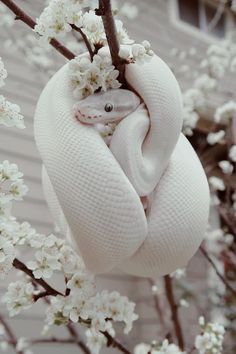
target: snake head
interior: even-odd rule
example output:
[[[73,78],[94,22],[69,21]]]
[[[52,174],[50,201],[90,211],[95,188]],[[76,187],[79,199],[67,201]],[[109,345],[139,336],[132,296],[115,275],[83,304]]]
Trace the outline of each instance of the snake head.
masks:
[[[139,97],[131,91],[123,89],[112,89],[106,92],[96,93],[82,100],[75,104],[74,109],[75,117],[81,122],[86,124],[105,123],[109,123],[117,121],[122,119],[137,109],[137,108],[141,102]]]

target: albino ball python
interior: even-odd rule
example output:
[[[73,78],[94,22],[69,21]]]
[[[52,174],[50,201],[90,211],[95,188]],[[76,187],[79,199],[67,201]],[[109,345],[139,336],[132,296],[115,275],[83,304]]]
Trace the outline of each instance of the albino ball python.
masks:
[[[180,90],[177,81],[168,66],[159,57],[155,56],[148,62],[143,64],[134,63],[126,65],[125,77],[128,83],[137,94],[124,90],[114,90],[92,96],[76,103],[76,118],[73,109],[75,102],[68,73],[68,64],[61,68],[52,78],[43,90],[38,103],[35,116],[35,131],[36,141],[44,163],[43,174],[43,182],[47,200],[55,220],[65,233],[69,233],[80,252],[87,267],[95,273],[106,272],[116,267],[127,273],[140,276],[155,277],[169,273],[186,264],[196,251],[203,238],[208,219],[209,199],[208,184],[199,159],[188,141],[181,132],[182,120],[182,103]],[[114,121],[119,121],[108,147],[93,125],[95,122]],[[141,200],[143,196],[148,196],[149,202],[146,214]]]

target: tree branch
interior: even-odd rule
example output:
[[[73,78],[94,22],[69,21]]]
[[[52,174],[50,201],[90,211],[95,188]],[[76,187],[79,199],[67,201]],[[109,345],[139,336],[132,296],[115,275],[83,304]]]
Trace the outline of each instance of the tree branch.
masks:
[[[162,325],[163,329],[165,328],[165,323],[162,311],[157,294],[153,293],[152,288],[154,285],[155,287],[155,281],[154,283],[153,279],[149,278],[148,281],[151,287],[152,295],[153,295],[153,299],[156,311],[159,317],[161,325]]]
[[[211,265],[215,271],[217,275],[221,280],[224,284],[228,290],[232,291],[231,292],[235,297],[236,299],[236,291],[228,282],[225,278],[219,271],[217,267],[212,259],[207,252],[203,246],[201,246],[200,249],[203,255],[206,259]]]
[[[111,5],[111,1],[109,0],[99,0],[99,8],[95,10],[95,11],[97,15],[102,17],[102,19],[106,36],[111,55],[112,61],[112,62],[115,67],[119,72],[119,76],[118,79],[120,83],[125,84],[125,78],[124,74],[125,68],[125,60],[119,57],[119,50],[120,50],[115,23],[113,16]]]
[[[131,352],[125,347],[124,346],[124,345],[114,338],[107,332],[100,332],[106,337],[107,341],[107,347],[111,347],[116,348],[123,353],[128,354],[132,354],[132,352]]]
[[[81,36],[87,48],[90,55],[91,60],[93,59],[94,53],[92,49],[91,45],[86,35],[82,30],[82,29],[73,24],[71,24],[72,29],[79,33],[80,33]]]
[[[63,339],[58,338],[54,337],[50,337],[52,338],[38,338],[30,340],[30,344],[32,345],[43,344],[57,343],[62,344],[76,344],[76,342],[73,338]]]
[[[30,27],[32,29],[34,29],[36,22],[29,16],[19,7],[11,0],[0,0],[0,1],[8,7],[16,16],[15,20],[20,20]],[[51,38],[50,44],[59,52],[65,57],[70,60],[71,60],[76,57],[75,56],[72,52],[60,43],[60,42],[53,38],[52,40]]]
[[[16,258],[15,258],[13,262],[13,266],[17,269],[20,270],[29,276],[29,277],[33,279],[35,283],[36,283],[45,289],[47,293],[47,295],[55,296],[59,295],[64,296],[63,294],[53,288],[47,283],[42,279],[35,279],[35,278],[32,271],[28,268],[27,267],[26,265]],[[44,295],[45,297],[45,292]]]
[[[19,350],[17,350],[17,339],[14,334],[12,330],[9,325],[1,314],[0,315],[0,322],[4,328],[9,340],[8,343],[11,344],[12,347],[14,347],[17,354],[24,354],[23,351]]]
[[[184,350],[184,341],[182,329],[179,318],[178,313],[178,307],[175,301],[173,289],[172,280],[169,275],[168,275],[164,277],[165,287],[167,299],[169,304],[172,316],[175,332],[178,342],[178,344],[181,350]]]
[[[67,329],[68,331],[71,335],[71,337],[72,337],[76,340],[76,344],[80,347],[85,354],[91,354],[90,350],[89,349],[85,344],[79,337],[79,336],[72,323],[69,322],[67,325]]]

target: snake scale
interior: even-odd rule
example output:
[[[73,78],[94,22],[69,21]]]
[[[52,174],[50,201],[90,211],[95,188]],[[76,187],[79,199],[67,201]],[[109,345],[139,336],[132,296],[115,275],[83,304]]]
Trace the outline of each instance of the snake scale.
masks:
[[[75,118],[73,110],[76,101],[73,95],[68,73],[68,63],[53,76],[44,89],[39,99],[35,115],[35,134],[37,145],[43,160],[43,182],[46,198],[55,221],[61,228],[63,232],[68,234],[82,256],[87,267],[94,273],[107,272],[115,268],[127,273],[139,276],[157,277],[171,272],[186,265],[198,248],[203,238],[208,219],[209,207],[209,189],[205,174],[197,155],[188,141],[181,132],[182,122],[182,101],[179,86],[173,74],[166,64],[155,54],[150,61],[142,64],[134,63],[126,65],[125,76],[128,83],[135,93],[118,90],[92,96],[76,103],[77,113]],[[99,118],[101,122],[118,121],[109,148],[93,125]],[[145,211],[142,201],[143,197],[148,197],[148,207]]]

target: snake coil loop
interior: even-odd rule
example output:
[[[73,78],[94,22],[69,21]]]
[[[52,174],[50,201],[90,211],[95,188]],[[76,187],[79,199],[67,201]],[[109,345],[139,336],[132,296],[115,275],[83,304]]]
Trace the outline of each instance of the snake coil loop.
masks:
[[[209,192],[207,180],[200,162],[191,145],[181,132],[182,120],[182,106],[181,95],[177,81],[167,65],[159,57],[155,56],[149,62],[141,65],[136,63],[127,65],[125,74],[127,82],[144,101],[147,109],[141,105],[117,124],[109,149],[93,126],[81,124],[74,116],[72,108],[75,103],[68,75],[68,64],[61,68],[52,78],[44,89],[39,99],[35,115],[35,132],[36,140],[43,162],[43,182],[47,201],[56,222],[65,233],[69,234],[77,246],[88,268],[95,273],[106,272],[116,267],[127,273],[140,276],[155,277],[169,273],[186,264],[196,251],[202,240],[208,220],[209,204]],[[149,210],[146,216],[140,198],[151,193],[152,199]],[[106,111],[111,112],[110,104]]]

